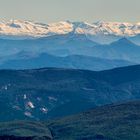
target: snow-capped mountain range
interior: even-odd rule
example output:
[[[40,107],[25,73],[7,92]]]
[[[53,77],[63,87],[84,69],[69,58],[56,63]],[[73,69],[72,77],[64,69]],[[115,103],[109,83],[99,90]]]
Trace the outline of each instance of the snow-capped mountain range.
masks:
[[[13,20],[9,20],[11,21],[4,21],[0,22],[0,35],[3,36],[11,36],[30,37],[41,37],[54,35],[63,34],[67,34],[71,32],[73,32],[77,34],[96,35],[110,35],[127,37],[131,37],[140,34],[140,23],[129,23],[111,22],[98,22],[90,24],[91,23],[83,22],[76,22],[64,21],[56,23],[47,24],[37,23],[29,21]]]
[[[47,67],[57,67],[82,69],[97,70],[102,70],[135,64],[139,64],[140,60],[140,23],[136,23],[134,24],[130,23],[108,22],[98,22],[91,24],[84,22],[75,22],[65,21],[56,23],[48,24],[37,23],[29,21],[12,20],[5,22],[6,21],[0,22],[0,69],[19,69]]]

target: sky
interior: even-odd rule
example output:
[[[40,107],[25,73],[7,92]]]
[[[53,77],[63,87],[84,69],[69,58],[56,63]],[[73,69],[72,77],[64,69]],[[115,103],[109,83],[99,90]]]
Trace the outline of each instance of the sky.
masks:
[[[20,20],[28,20],[46,23],[50,23],[54,22],[70,20],[71,21],[84,21],[92,23],[92,22],[101,21],[108,21],[129,22],[140,22],[140,0],[0,0],[0,21],[3,20],[17,19]]]

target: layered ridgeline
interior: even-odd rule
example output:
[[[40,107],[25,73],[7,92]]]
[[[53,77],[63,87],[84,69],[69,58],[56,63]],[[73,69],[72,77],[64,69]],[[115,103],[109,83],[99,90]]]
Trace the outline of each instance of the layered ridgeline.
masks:
[[[21,120],[45,120],[51,118],[59,117],[69,115],[83,111],[88,109],[107,104],[126,101],[140,99],[140,65],[134,66],[121,68],[105,71],[97,72],[80,70],[64,69],[48,69],[26,70],[1,70],[0,73],[1,80],[0,81],[0,109],[1,113],[0,117],[0,121]]]
[[[102,70],[114,68],[124,66],[132,65],[140,62],[140,48],[139,44],[140,36],[140,23],[133,24],[129,23],[107,22],[99,22],[91,24],[84,22],[70,22],[68,21],[49,24],[45,24],[37,23],[26,21],[13,20],[8,22],[0,22],[0,68],[3,69],[3,68],[8,69],[8,68],[15,69],[37,68],[44,67],[72,68],[79,69],[98,70]]]
[[[90,37],[96,42],[105,44],[114,41],[119,38],[125,37],[130,38],[135,41],[136,41],[136,40],[140,33],[140,23],[133,23],[135,24],[129,23],[109,22],[104,22],[100,21],[95,23],[79,22],[62,21],[62,22],[47,24],[38,23],[27,21],[16,20],[12,20],[10,21],[2,21],[0,24],[1,31],[0,29],[0,31],[1,37],[6,38],[16,38],[14,39],[21,38],[34,38],[45,37],[55,35],[64,35],[72,32],[78,35],[81,34],[85,34]]]
[[[52,120],[48,122],[24,122],[26,121],[18,122],[20,121],[10,122],[0,123],[0,139],[5,140],[11,139],[18,140],[73,140],[139,140],[140,136],[140,101],[132,101],[134,102],[130,102],[121,104],[117,104],[100,107],[81,113],[80,114],[67,117],[52,121]]]

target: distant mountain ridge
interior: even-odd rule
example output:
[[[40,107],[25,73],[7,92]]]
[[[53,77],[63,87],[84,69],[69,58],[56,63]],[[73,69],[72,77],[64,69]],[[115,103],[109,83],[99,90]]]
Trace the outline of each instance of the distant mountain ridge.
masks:
[[[139,34],[139,29],[140,24],[123,23],[113,22],[99,22],[91,24],[84,22],[72,22],[68,21],[50,24],[46,25],[47,24],[36,23],[28,21],[13,20],[8,22],[1,22],[0,25],[0,69],[5,68],[19,69],[20,68],[25,69],[29,68],[50,67],[71,68],[93,70],[102,70],[136,64],[140,63],[140,47],[138,44],[140,35]],[[43,61],[42,55],[46,54]],[[25,66],[25,61],[29,62]],[[34,65],[37,60],[38,64]],[[80,59],[82,60],[80,63]]]
[[[107,45],[98,45],[94,47],[93,48],[94,55],[100,57],[100,58],[113,59],[118,59],[125,60],[133,62],[138,63],[140,62],[140,53],[139,55],[140,50],[140,46],[137,45],[133,43],[129,40],[125,38],[123,38],[119,39],[119,40]]]
[[[61,57],[50,55],[46,53],[42,53],[36,56],[27,53],[25,52],[18,54],[14,59],[7,61],[0,65],[0,69],[32,69],[48,67],[61,68],[81,69],[86,70],[90,70],[99,71],[104,70],[111,69],[119,67],[127,66],[131,65],[135,65],[136,63],[131,62],[123,60],[117,60],[103,59],[89,56],[77,55],[70,55],[65,57]]]
[[[9,69],[7,68],[17,69],[21,68],[23,69],[32,68],[47,67],[51,66],[52,67],[56,67],[60,66],[60,68],[72,68],[92,70],[101,70],[110,69],[118,67],[126,66],[128,65],[139,64],[140,60],[140,46],[137,45],[133,43],[129,40],[125,38],[123,38],[110,44],[106,45],[102,45],[97,43],[90,40],[84,35],[75,35],[77,34],[69,33],[71,34],[62,35],[58,35],[34,39],[18,40],[0,39],[0,69],[4,68]],[[43,56],[42,58],[42,62],[41,59],[40,59],[42,55],[46,54],[43,61]],[[35,61],[39,62],[40,60],[40,65],[38,62],[38,66]],[[25,61],[29,62],[26,66]],[[74,61],[74,56],[77,56],[75,60]],[[52,59],[53,57],[53,61],[49,60],[50,58]],[[80,56],[81,58],[81,63],[80,60]],[[55,58],[57,57],[58,59]]]
[[[98,34],[102,34],[106,35],[113,34],[117,36],[134,36],[140,34],[140,28],[139,30],[140,24],[140,23],[135,23],[117,22],[101,22],[103,21],[93,23],[81,22],[77,22],[63,21],[55,23],[45,24],[28,21],[16,20],[12,20],[8,21],[2,21],[0,24],[1,31],[0,32],[1,34],[10,35],[20,35],[39,36],[46,36],[62,34],[66,34],[72,32],[74,32],[78,34],[89,34],[93,35]]]
[[[110,43],[114,41],[123,37],[129,38],[133,37],[133,39],[131,40],[135,41],[134,37],[136,36],[136,39],[138,35],[139,37],[140,31],[140,23],[113,22],[97,22],[90,24],[92,23],[82,22],[77,22],[63,21],[55,23],[45,24],[28,21],[16,20],[12,20],[8,21],[2,21],[0,24],[0,36],[4,38],[11,38],[15,39],[26,38],[34,38],[45,37],[55,35],[61,35],[68,34],[72,32],[76,34],[84,34],[90,39],[102,44],[106,43]],[[136,41],[137,43],[139,42],[137,41]]]

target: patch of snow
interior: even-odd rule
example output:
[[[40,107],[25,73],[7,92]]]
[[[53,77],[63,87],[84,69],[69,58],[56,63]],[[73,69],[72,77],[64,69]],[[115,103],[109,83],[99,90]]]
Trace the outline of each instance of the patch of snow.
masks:
[[[28,103],[27,101],[27,106],[31,108],[32,109],[36,108],[35,107],[34,105],[30,100]]]
[[[7,85],[3,88],[6,90],[8,90],[8,86]]]
[[[93,91],[96,89],[89,88],[85,88],[87,87],[83,88],[83,90],[87,90],[90,91],[88,90]]]
[[[8,90],[8,86],[6,85],[5,85],[1,87],[1,89],[6,90]]]
[[[25,99],[23,100],[27,99],[27,95],[25,93],[23,98]]]
[[[11,108],[18,110],[22,110],[21,109],[19,106],[15,105]]]
[[[36,98],[38,99],[36,100],[41,101],[41,98],[39,97]]]
[[[46,108],[40,108],[40,110],[44,113],[48,113],[48,109]]]
[[[48,99],[53,101],[57,101],[57,98],[50,96],[49,95]]]
[[[26,111],[25,113],[24,111],[24,115],[28,117],[33,118],[32,114],[31,113]]]
[[[2,90],[8,90],[8,87],[12,86],[10,85],[12,84],[8,84],[1,87]]]

